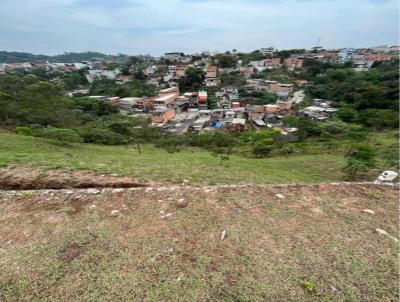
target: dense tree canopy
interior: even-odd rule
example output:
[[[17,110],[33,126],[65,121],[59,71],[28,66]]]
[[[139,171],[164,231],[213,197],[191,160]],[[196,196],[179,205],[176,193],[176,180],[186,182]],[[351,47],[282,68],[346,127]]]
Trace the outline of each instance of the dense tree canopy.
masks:
[[[309,75],[314,83],[308,90],[311,97],[333,100],[340,109],[338,115],[343,121],[360,123],[374,128],[397,127],[398,122],[399,92],[398,84],[399,80],[398,70],[399,66],[398,60],[395,62],[387,62],[379,64],[367,71],[363,72],[356,72],[351,69],[327,64],[314,63],[307,65],[305,73]]]
[[[181,77],[179,80],[179,86],[181,91],[183,92],[192,91],[196,91],[200,89],[203,84],[204,78],[204,73],[202,69],[198,68],[193,68],[191,67],[186,70],[185,76]]]

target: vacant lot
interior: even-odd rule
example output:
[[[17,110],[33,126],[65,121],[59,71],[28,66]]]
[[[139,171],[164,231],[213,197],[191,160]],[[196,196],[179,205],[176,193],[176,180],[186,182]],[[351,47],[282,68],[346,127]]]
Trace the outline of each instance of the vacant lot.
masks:
[[[133,177],[138,179],[174,183],[181,183],[185,179],[198,184],[227,184],[250,183],[312,183],[330,181],[344,180],[344,176],[341,170],[344,160],[343,155],[294,155],[287,158],[283,157],[274,157],[263,159],[256,159],[234,156],[222,166],[218,166],[218,159],[203,151],[184,151],[174,154],[170,154],[165,151],[148,146],[143,146],[143,154],[139,155],[134,146],[117,146],[113,147],[84,144],[78,144],[68,147],[58,146],[48,140],[11,134],[0,133],[0,166],[26,166],[45,167],[55,169],[94,170],[103,173],[114,174]],[[381,170],[372,172],[364,178],[373,181]]]
[[[100,192],[87,189],[24,191],[0,191],[0,301],[398,301],[398,244],[395,240],[398,232],[398,190],[393,187],[369,185],[322,185],[192,187],[182,186],[123,189],[104,189]],[[377,228],[386,231],[387,235],[378,234]]]

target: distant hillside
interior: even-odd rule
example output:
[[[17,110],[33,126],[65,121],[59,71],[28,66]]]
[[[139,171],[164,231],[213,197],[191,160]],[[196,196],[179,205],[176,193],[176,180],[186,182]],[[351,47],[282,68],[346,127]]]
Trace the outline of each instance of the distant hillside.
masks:
[[[0,63],[20,63],[27,62],[42,63],[47,61],[52,62],[60,62],[64,63],[73,62],[87,61],[100,60],[113,60],[122,62],[128,60],[128,56],[123,54],[113,55],[108,55],[96,52],[68,53],[53,56],[41,55],[37,55],[29,53],[21,52],[16,52],[0,51]]]

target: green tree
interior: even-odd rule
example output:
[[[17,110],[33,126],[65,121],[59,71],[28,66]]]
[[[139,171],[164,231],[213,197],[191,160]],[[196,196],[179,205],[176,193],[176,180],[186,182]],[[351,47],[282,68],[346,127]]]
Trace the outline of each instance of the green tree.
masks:
[[[112,96],[116,95],[119,90],[121,87],[112,80],[111,80],[104,77],[102,78],[97,79],[91,84],[90,89],[90,94],[93,95],[105,95]]]
[[[238,87],[242,86],[246,84],[246,81],[240,72],[231,72],[229,73],[225,73],[221,74],[220,79],[221,77],[221,84],[224,86],[238,86]]]
[[[185,76],[181,77],[178,81],[179,87],[182,92],[192,91],[196,91],[200,89],[204,80],[204,74],[203,69],[190,67],[186,71]]]
[[[87,86],[89,83],[84,72],[85,71],[75,71],[73,72],[65,73],[61,78],[62,81],[65,89],[67,90],[71,90],[79,88],[82,86]]]
[[[233,55],[227,54],[220,54],[216,56],[216,58],[218,61],[218,63],[219,67],[224,68],[232,68],[236,67],[237,63],[237,61]]]
[[[389,109],[367,109],[360,112],[359,117],[359,122],[367,126],[377,130],[381,130],[385,128],[398,128],[399,122],[399,112]]]
[[[265,138],[260,140],[259,140],[255,143],[253,147],[252,152],[256,157],[261,157],[259,158],[265,157],[269,154],[270,154],[273,149],[273,144],[274,142],[272,138]]]
[[[350,148],[346,156],[346,162],[342,169],[347,175],[348,179],[353,180],[355,179],[359,172],[364,172],[371,168],[375,167],[375,159],[376,155],[373,149],[367,144],[359,144]]]
[[[159,137],[159,129],[151,126],[149,120],[145,119],[141,120],[137,120],[137,125],[133,128],[132,133],[132,137],[131,141],[136,144],[139,155],[140,154],[142,153],[141,144],[146,143],[153,141]]]
[[[213,156],[218,157],[219,157],[219,165],[222,165],[222,161],[229,160],[229,155],[233,152],[233,148],[237,145],[237,140],[231,135],[227,133],[221,131],[217,131],[212,135],[211,144],[208,148]]]
[[[318,123],[314,121],[307,117],[289,116],[283,119],[284,123],[289,126],[298,128],[300,129],[297,133],[299,139],[303,139],[314,136],[319,136],[322,132],[320,128]]]

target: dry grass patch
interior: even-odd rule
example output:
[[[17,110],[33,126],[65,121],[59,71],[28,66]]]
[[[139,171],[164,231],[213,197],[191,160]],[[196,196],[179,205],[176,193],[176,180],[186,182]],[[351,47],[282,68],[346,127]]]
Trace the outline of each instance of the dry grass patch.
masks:
[[[21,199],[18,192],[2,191],[0,209],[0,271],[0,301],[258,301],[393,301],[398,299],[398,245],[391,237],[379,235],[374,229],[379,228],[396,237],[398,189],[391,187],[364,185],[323,185],[220,187],[159,187],[112,192],[111,188],[98,194],[90,194],[85,190],[73,190],[73,194],[66,195],[66,190],[32,192],[32,196]],[[177,201],[183,199],[185,207],[177,206]],[[367,208],[373,210],[375,214],[362,212]]]

